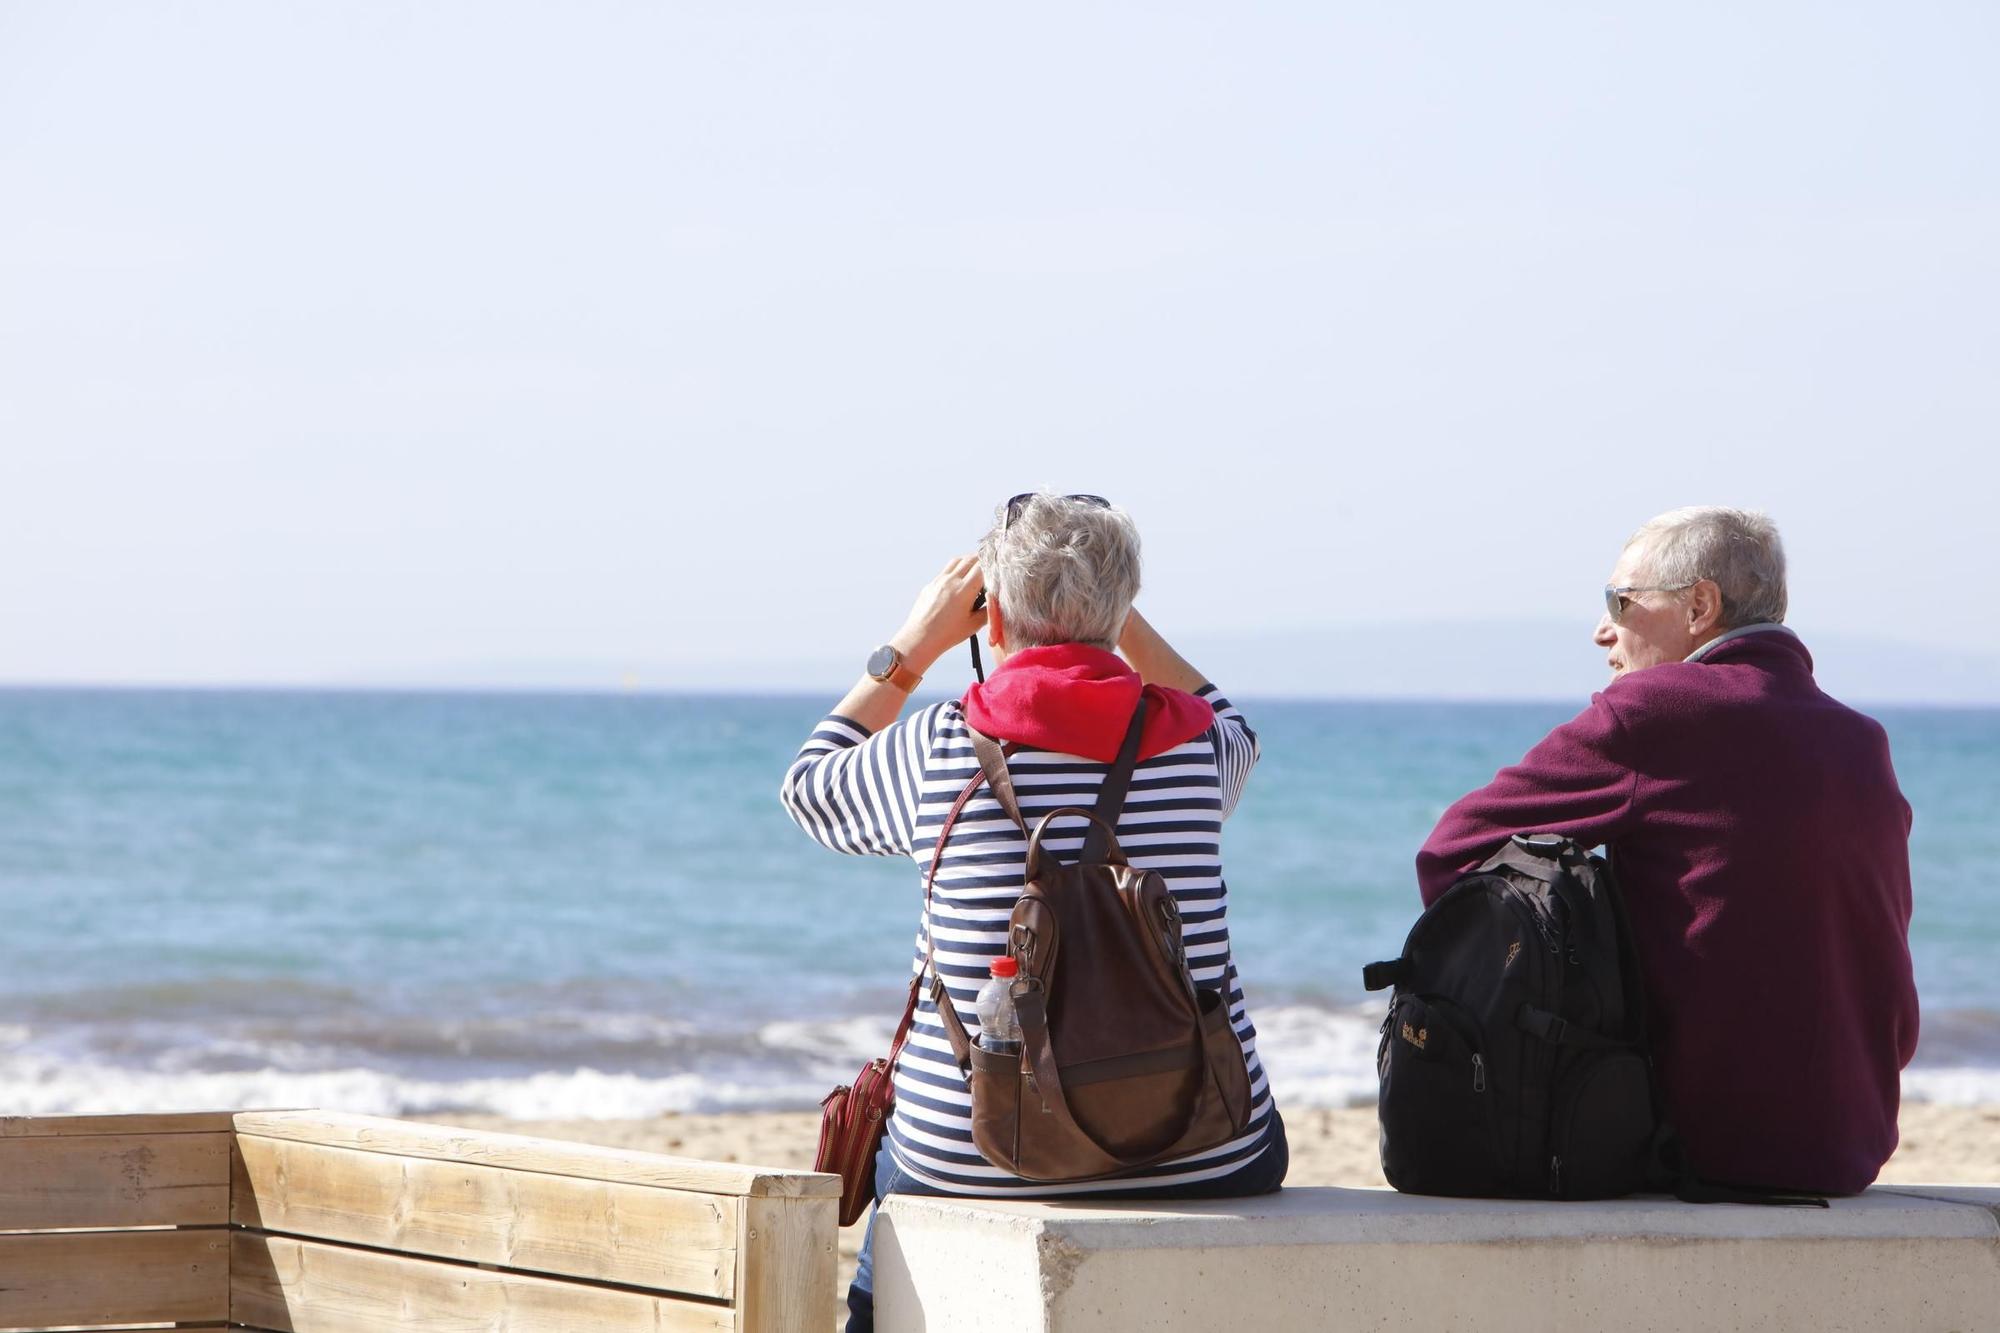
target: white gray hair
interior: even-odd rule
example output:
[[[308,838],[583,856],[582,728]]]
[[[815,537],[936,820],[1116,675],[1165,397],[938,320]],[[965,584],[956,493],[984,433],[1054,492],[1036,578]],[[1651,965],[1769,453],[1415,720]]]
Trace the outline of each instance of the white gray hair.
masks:
[[[1786,564],[1777,528],[1765,513],[1717,506],[1694,506],[1669,511],[1642,525],[1626,543],[1627,551],[1643,543],[1641,565],[1646,583],[1672,588],[1706,579],[1715,582],[1721,592],[1723,629],[1758,623],[1782,623],[1787,610]]]
[[[1113,650],[1140,588],[1140,544],[1136,525],[1124,510],[1039,492],[1018,506],[1010,523],[1004,507],[980,545],[979,556],[989,599],[1000,605],[1008,644],[1019,647],[1075,642]]]

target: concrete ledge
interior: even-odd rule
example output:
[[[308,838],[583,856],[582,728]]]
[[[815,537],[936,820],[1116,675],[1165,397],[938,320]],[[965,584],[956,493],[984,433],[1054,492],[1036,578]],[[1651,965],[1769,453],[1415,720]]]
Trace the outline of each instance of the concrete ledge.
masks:
[[[1940,1330],[2000,1330],[2000,1187],[1898,1186],[1835,1202],[1830,1210],[1685,1204],[1656,1197],[1574,1204],[1423,1198],[1384,1190],[1290,1189],[1263,1199],[1161,1205],[1000,1202],[901,1196],[888,1201],[877,1227],[875,1269],[878,1326],[886,1333],[1040,1333],[1185,1328],[1214,1333],[1280,1330],[1474,1330],[1489,1333],[1601,1330]]]

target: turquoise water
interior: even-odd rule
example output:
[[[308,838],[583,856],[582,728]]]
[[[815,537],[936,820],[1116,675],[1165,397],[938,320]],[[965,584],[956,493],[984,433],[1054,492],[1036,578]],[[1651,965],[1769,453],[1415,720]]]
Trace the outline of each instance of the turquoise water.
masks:
[[[45,691],[0,691],[0,1112],[191,1105],[314,1104],[387,1112],[482,1108],[520,1115],[643,1114],[665,1109],[809,1105],[856,1060],[879,1052],[897,1010],[920,887],[908,863],[835,857],[806,842],[775,803],[779,775],[827,701],[802,698]],[[1238,955],[1281,1096],[1343,1102],[1372,1088],[1373,1011],[1357,986],[1360,964],[1395,951],[1416,910],[1410,858],[1442,809],[1569,714],[1566,706],[1249,702],[1265,755],[1226,837]],[[1882,711],[1916,820],[1914,949],[1927,1024],[1913,1095],[2000,1097],[2000,928],[1985,886],[2000,852],[2000,712]]]

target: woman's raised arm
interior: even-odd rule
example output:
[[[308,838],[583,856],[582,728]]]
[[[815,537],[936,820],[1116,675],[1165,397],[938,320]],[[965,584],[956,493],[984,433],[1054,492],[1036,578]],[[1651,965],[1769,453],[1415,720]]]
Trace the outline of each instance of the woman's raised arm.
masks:
[[[1134,608],[1130,612],[1119,641],[1119,650],[1145,682],[1192,693],[1197,692],[1207,683],[1206,678],[1175,650]]]
[[[904,624],[887,642],[901,655],[904,668],[918,676],[926,675],[940,657],[978,631],[986,622],[986,611],[971,609],[985,583],[976,556],[967,555],[954,558],[920,591]],[[873,733],[895,722],[910,694],[891,683],[864,673],[833,711]]]

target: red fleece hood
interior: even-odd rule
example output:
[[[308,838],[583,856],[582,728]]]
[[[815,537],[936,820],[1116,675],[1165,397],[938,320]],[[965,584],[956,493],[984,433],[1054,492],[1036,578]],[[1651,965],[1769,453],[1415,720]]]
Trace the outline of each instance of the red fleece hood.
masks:
[[[962,705],[969,725],[998,739],[1110,764],[1116,757],[1143,689],[1148,706],[1138,758],[1151,758],[1204,733],[1216,723],[1212,706],[1200,697],[1180,690],[1142,683],[1140,676],[1114,653],[1085,645],[1065,644],[1027,648],[1011,654],[985,683],[970,685]]]

